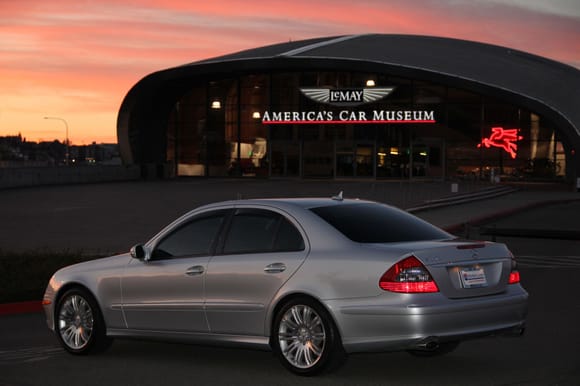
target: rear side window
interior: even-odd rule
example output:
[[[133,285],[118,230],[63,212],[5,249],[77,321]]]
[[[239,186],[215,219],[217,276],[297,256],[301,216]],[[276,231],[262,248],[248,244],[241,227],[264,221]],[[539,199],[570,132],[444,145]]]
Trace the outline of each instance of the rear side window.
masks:
[[[304,249],[304,242],[298,230],[285,218],[277,213],[266,210],[256,209],[241,209],[236,211],[232,219],[227,236],[224,243],[223,254],[229,254],[267,252],[277,251],[281,252],[286,251],[299,251]]]
[[[363,243],[384,243],[444,239],[451,237],[448,233],[416,217],[401,210],[380,204],[364,203],[360,204],[343,204],[312,208],[311,210],[347,237],[353,241]]]
[[[301,235],[294,225],[291,224],[288,220],[281,216],[280,217],[280,222],[273,249],[275,251],[299,251],[304,250],[305,246],[303,239]]]

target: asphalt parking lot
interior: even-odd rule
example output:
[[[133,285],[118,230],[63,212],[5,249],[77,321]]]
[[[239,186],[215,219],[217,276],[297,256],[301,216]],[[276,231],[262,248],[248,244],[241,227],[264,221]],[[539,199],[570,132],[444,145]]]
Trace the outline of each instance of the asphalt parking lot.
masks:
[[[576,385],[580,383],[577,352],[580,339],[577,326],[580,321],[580,304],[575,294],[580,292],[580,246],[578,240],[480,234],[483,227],[497,230],[518,228],[539,231],[543,229],[576,231],[580,206],[577,194],[559,191],[521,191],[492,199],[419,212],[419,216],[441,226],[469,222],[470,237],[506,242],[520,262],[523,286],[530,292],[528,326],[525,336],[520,338],[493,338],[466,342],[450,355],[438,358],[414,358],[405,353],[354,354],[338,372],[320,377],[303,379],[287,373],[270,352],[139,341],[118,341],[103,355],[87,357],[72,357],[63,352],[45,326],[42,314],[37,313],[0,316],[0,385],[60,385],[64,384],[107,385],[209,384],[284,385],[383,385]],[[297,183],[284,181],[274,184],[269,182],[197,181],[123,183],[51,187],[0,191],[0,210],[7,220],[0,224],[0,245],[18,250],[51,248],[55,250],[78,247],[83,250],[121,250],[148,237],[181,213],[206,202],[243,197],[328,196],[345,189],[346,195],[384,201],[404,208],[450,194],[448,183],[412,185],[326,181]]]
[[[135,182],[37,187],[33,188],[0,190],[0,211],[2,218],[0,225],[0,245],[3,249],[15,251],[40,249],[80,251],[87,254],[105,254],[127,251],[132,245],[146,241],[163,227],[182,214],[200,205],[217,201],[244,198],[287,197],[330,197],[343,190],[345,197],[368,199],[387,203],[404,208],[451,194],[450,184],[442,182],[410,183],[406,181],[378,182],[372,181],[294,180],[184,179],[186,180]],[[473,183],[460,184],[460,192],[476,191],[487,186]]]

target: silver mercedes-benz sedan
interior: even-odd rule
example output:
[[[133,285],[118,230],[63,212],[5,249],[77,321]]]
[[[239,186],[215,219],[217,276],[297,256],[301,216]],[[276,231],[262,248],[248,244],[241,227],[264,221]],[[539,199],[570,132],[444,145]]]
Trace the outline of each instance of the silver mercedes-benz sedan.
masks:
[[[68,352],[76,354],[95,352],[108,348],[113,338],[135,337],[271,348],[286,368],[299,375],[310,375],[337,367],[348,353],[405,350],[417,356],[432,356],[450,352],[463,340],[502,333],[519,334],[524,332],[528,293],[522,288],[513,256],[504,244],[459,239],[401,210],[377,202],[331,198],[242,200],[216,203],[193,210],[171,224],[145,244],[135,246],[129,253],[69,266],[56,272],[50,280],[43,302],[48,324]]]

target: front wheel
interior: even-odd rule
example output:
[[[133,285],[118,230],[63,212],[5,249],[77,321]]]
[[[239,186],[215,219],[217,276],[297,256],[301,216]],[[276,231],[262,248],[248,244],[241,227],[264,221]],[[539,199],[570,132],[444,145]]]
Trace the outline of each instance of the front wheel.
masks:
[[[309,298],[296,298],[285,304],[276,315],[272,331],[272,343],[273,349],[284,366],[291,371],[299,375],[309,376],[314,375],[324,370],[332,370],[344,361],[345,355],[341,340],[333,321],[328,313],[320,304]]]
[[[105,324],[96,301],[93,298],[86,290],[79,288],[75,288],[67,291],[59,300],[56,311],[56,328],[57,336],[61,344],[68,352],[81,355],[106,349],[111,344],[112,340],[106,337]]]

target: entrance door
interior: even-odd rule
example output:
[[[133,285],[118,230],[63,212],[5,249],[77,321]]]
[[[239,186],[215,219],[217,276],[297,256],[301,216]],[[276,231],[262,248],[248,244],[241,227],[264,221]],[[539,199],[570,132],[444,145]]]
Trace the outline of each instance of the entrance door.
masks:
[[[355,173],[357,177],[374,177],[374,145],[370,144],[358,144],[356,147],[356,164]]]
[[[355,157],[354,150],[352,144],[345,144],[337,143],[336,148],[336,177],[354,177],[355,173]]]
[[[303,176],[307,178],[311,177],[320,178],[332,178],[334,175],[334,165],[333,161],[334,152],[333,143],[329,141],[303,141],[303,155],[302,160],[303,164],[302,168]]]
[[[412,151],[412,177],[423,177],[440,178],[444,177],[443,170],[443,163],[442,140],[438,138],[424,138],[413,142]]]
[[[336,146],[336,177],[374,177],[374,144],[360,144],[344,143],[338,142]]]
[[[272,151],[271,156],[272,161],[271,168],[271,176],[276,177],[298,177],[300,174],[300,146],[298,142],[282,142],[271,142]]]

